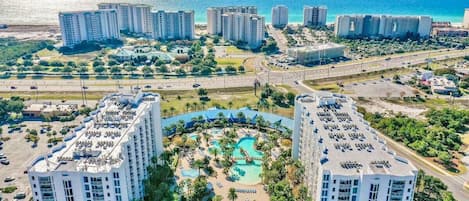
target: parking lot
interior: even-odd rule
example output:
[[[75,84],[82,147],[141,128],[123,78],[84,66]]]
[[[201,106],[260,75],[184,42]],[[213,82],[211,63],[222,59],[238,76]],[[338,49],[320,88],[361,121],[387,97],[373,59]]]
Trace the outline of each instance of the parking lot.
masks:
[[[69,126],[77,123],[80,121],[76,120],[73,122],[65,122],[67,123],[58,122],[46,123],[38,121],[28,121],[20,123],[27,126],[13,132],[9,133],[8,125],[2,125],[3,134],[0,136],[3,138],[10,138],[2,144],[3,149],[0,152],[4,154],[10,163],[9,165],[4,165],[0,164],[0,188],[11,186],[16,186],[17,190],[12,193],[3,193],[3,200],[13,200],[15,195],[20,192],[23,192],[27,195],[25,200],[29,200],[32,195],[26,171],[32,160],[41,155],[47,154],[49,150],[48,145],[48,140],[49,138],[46,133],[40,134],[41,125],[50,125],[52,131],[59,131],[65,125]],[[36,129],[40,138],[36,147],[32,148],[33,142],[27,142],[24,137],[27,135],[26,129]],[[14,180],[9,182],[5,182],[5,178],[10,177],[14,178]],[[61,136],[59,132],[56,137]]]
[[[349,92],[351,96],[362,97],[384,97],[388,98],[393,97],[400,97],[415,96],[416,90],[409,86],[401,84],[397,84],[393,82],[390,78],[383,78],[385,79],[374,80],[370,81],[358,82],[353,83],[344,85],[343,90]],[[401,78],[402,81],[405,78]]]

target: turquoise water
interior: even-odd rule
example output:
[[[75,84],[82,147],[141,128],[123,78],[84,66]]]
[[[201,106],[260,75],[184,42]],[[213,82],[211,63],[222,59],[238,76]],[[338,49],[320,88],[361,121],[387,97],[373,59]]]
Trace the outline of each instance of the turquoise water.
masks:
[[[2,0],[0,2],[0,23],[17,24],[58,24],[57,13],[60,11],[83,10],[96,9],[96,4],[102,2],[121,2],[144,3],[153,5],[157,9],[177,10],[178,9],[190,9],[195,10],[197,23],[205,23],[206,19],[206,8],[212,6],[245,5],[252,5],[257,6],[259,10],[259,14],[266,16],[266,21],[270,23],[270,13],[273,5],[283,4],[289,7],[289,20],[292,22],[302,22],[302,5],[325,5],[329,8],[328,17],[328,22],[333,22],[336,15],[341,14],[361,13],[380,14],[423,15],[429,15],[433,16],[435,20],[442,20],[460,23],[462,20],[464,8],[469,6],[469,0],[375,0],[371,1],[367,0],[318,0],[314,1],[308,0],[267,0],[263,1],[255,0],[239,0],[235,1],[229,0],[65,0]]]
[[[221,150],[219,142],[217,140],[213,140],[209,146],[210,146],[209,149],[209,150],[216,149],[218,149],[221,153]]]
[[[262,173],[261,161],[255,160],[251,163],[247,164],[245,160],[237,160],[235,165],[231,171],[235,173],[235,177],[239,183],[246,184],[258,184],[261,180],[260,174]],[[240,148],[244,149],[249,155],[250,157],[257,158],[262,158],[263,154],[254,148],[255,142],[256,139],[251,137],[246,137],[240,139],[236,145],[233,155],[236,158],[245,156],[240,153]]]
[[[181,175],[184,177],[191,178],[195,178],[199,176],[198,170],[194,169],[184,169],[186,170],[181,170]]]
[[[194,133],[190,133],[192,134],[189,134],[189,137],[193,140],[197,141],[197,138],[199,138],[198,134]]]

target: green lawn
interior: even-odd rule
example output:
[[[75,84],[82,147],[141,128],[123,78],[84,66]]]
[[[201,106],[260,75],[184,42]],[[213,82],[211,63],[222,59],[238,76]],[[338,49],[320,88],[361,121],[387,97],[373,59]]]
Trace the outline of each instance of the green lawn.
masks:
[[[215,89],[208,89],[208,96],[210,100],[206,102],[205,106],[202,106],[202,100],[201,102],[195,90],[185,91],[156,91],[161,94],[164,99],[161,103],[162,113],[165,108],[168,112],[162,115],[169,116],[206,109],[216,106],[221,107],[230,108],[228,102],[232,102],[232,106],[231,108],[236,109],[248,106],[255,109],[259,98],[254,95],[253,87],[241,87],[239,88]],[[276,107],[264,112],[271,112],[288,117],[293,117],[293,107],[287,108]],[[190,104],[189,108],[186,107],[186,103]],[[175,109],[173,113],[171,113],[171,108]],[[196,102],[196,107],[192,104]],[[261,93],[258,90],[258,95]]]
[[[227,46],[226,49],[226,54],[241,54],[246,52],[247,51],[238,48],[234,46]]]
[[[215,58],[215,62],[216,61],[218,65],[222,66],[226,66],[230,65],[236,67],[243,65],[245,59],[243,58]]]

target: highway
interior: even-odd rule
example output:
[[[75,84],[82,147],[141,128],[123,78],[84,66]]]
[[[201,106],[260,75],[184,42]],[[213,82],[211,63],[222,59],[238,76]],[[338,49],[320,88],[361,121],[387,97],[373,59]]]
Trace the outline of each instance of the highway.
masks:
[[[256,79],[263,83],[277,84],[288,83],[297,80],[310,80],[331,77],[343,76],[375,71],[405,67],[412,64],[416,64],[427,63],[426,59],[430,57],[436,60],[461,57],[469,54],[469,51],[457,50],[440,51],[430,53],[426,52],[410,54],[402,56],[393,56],[390,60],[384,57],[380,58],[370,59],[366,61],[354,61],[339,63],[339,64],[317,67],[294,71],[271,71],[264,67],[262,63],[263,58],[259,56],[256,60],[256,64],[260,69],[254,74],[234,76],[191,77],[185,78],[159,79],[137,80],[114,80],[110,79],[104,80],[86,80],[84,81],[88,91],[99,91],[108,92],[117,91],[121,88],[138,87],[143,88],[147,85],[150,85],[151,89],[168,90],[189,90],[193,89],[193,84],[197,83],[204,88],[227,88],[252,86]],[[41,80],[25,79],[8,79],[0,80],[0,92],[14,92],[31,91],[31,86],[35,86],[39,92],[58,91],[80,91],[82,86],[79,80],[69,80],[57,78],[51,79],[47,77]]]

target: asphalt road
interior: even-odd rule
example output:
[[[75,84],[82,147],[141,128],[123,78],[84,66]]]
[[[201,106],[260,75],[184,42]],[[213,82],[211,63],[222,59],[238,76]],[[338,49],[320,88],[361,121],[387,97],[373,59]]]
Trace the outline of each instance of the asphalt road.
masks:
[[[405,56],[395,56],[388,60],[385,58],[377,58],[361,62],[357,61],[349,62],[345,62],[338,64],[311,68],[295,71],[270,71],[262,65],[262,58],[257,58],[256,63],[260,68],[258,68],[256,75],[224,76],[214,76],[210,77],[162,79],[136,80],[84,80],[87,91],[99,91],[108,92],[117,91],[121,88],[139,87],[144,89],[148,84],[152,89],[169,90],[188,90],[193,89],[193,84],[197,83],[204,88],[226,88],[252,86],[256,79],[263,83],[279,84],[286,83],[290,83],[296,80],[310,80],[331,77],[351,75],[365,72],[369,72],[408,66],[409,64],[415,64],[426,63],[427,58],[434,58],[434,60],[441,60],[469,55],[469,51],[455,50],[445,51],[444,52],[424,53],[417,53]],[[36,86],[38,91],[80,91],[82,86],[78,80],[51,79],[45,78],[41,80],[21,79],[10,79],[0,80],[0,92],[13,92],[32,91],[31,86]]]

